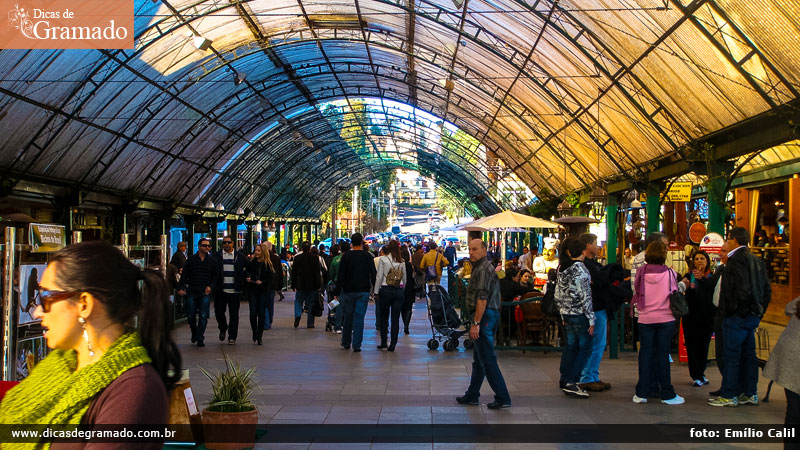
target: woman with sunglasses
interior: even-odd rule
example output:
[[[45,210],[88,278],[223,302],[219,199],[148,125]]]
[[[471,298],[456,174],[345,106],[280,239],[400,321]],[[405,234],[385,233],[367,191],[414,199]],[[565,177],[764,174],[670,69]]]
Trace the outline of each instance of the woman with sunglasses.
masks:
[[[37,365],[26,379],[7,393],[0,405],[0,423],[33,425],[70,424],[96,425],[107,424],[166,424],[168,417],[168,391],[181,376],[181,356],[168,331],[168,286],[162,275],[154,270],[140,270],[117,249],[105,242],[92,241],[69,246],[53,255],[40,283],[41,301],[34,314],[41,322],[47,344],[53,351]],[[53,443],[51,448],[99,448],[110,445],[87,441],[80,444]],[[112,445],[116,449],[160,448],[163,444],[138,442]],[[11,447],[49,448],[49,442],[3,445]]]

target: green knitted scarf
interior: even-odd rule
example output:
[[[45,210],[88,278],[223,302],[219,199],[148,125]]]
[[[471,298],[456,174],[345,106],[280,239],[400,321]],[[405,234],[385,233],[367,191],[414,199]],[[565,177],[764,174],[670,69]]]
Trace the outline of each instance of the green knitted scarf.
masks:
[[[142,346],[138,332],[130,332],[118,338],[98,361],[77,371],[77,353],[73,350],[68,351],[56,350],[52,352],[34,368],[25,380],[7,392],[0,405],[0,423],[5,424],[43,425],[50,424],[79,424],[91,403],[100,392],[126,371],[132,368],[151,361],[146,349]],[[32,448],[49,448],[49,443],[22,443],[20,444],[3,444],[3,448],[25,449]]]

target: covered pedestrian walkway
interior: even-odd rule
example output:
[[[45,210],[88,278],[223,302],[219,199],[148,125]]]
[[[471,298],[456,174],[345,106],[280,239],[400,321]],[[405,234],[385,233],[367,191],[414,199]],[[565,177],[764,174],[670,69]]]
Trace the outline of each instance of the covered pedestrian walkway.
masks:
[[[234,346],[209,339],[205,348],[198,348],[190,343],[188,326],[176,329],[176,338],[189,370],[193,389],[201,404],[209,398],[210,385],[197,368],[222,369],[226,355],[257,371],[261,391],[254,394],[259,413],[259,423],[268,425],[313,424],[696,424],[712,423],[747,424],[781,422],[786,407],[782,389],[774,388],[769,402],[756,407],[712,408],[705,404],[709,391],[719,386],[721,377],[713,364],[707,372],[711,385],[692,388],[686,366],[675,362],[671,368],[673,384],[686,403],[678,407],[660,404],[634,405],[630,401],[638,375],[635,354],[623,354],[619,360],[603,360],[601,375],[613,385],[609,391],[594,393],[588,401],[567,397],[558,388],[560,353],[523,353],[515,351],[500,351],[499,362],[513,400],[513,408],[491,411],[485,405],[494,399],[491,389],[484,384],[480,406],[456,405],[454,398],[463,393],[470,381],[472,354],[462,347],[457,352],[431,351],[425,346],[430,334],[424,303],[415,303],[410,336],[401,335],[396,351],[392,353],[375,349],[379,339],[373,325],[373,304],[367,312],[363,350],[360,354],[339,347],[339,335],[327,333],[319,326],[313,329],[293,328],[293,293],[287,293],[285,301],[276,303],[276,318],[272,329],[265,332],[263,347],[241,338]],[[564,448],[556,445],[510,444],[499,445],[432,444],[274,444],[263,442],[256,447],[266,449],[444,449],[499,449]],[[649,444],[608,444],[590,448],[644,448]],[[748,448],[752,445],[714,444],[714,448]],[[768,380],[760,378],[759,396],[763,398]],[[241,324],[247,323],[247,305],[242,303]],[[702,445],[676,444],[676,448],[708,448]],[[759,448],[781,448],[779,444],[761,444]],[[209,336],[215,333],[210,323]],[[650,443],[650,448],[664,448]]]

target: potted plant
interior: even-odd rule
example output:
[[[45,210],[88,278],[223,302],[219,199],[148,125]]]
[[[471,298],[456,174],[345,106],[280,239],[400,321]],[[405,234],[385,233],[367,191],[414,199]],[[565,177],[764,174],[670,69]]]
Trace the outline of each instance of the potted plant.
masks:
[[[226,369],[214,375],[201,368],[202,373],[212,381],[212,397],[208,405],[202,412],[203,430],[206,449],[214,450],[233,450],[245,448],[251,448],[255,445],[256,427],[258,420],[258,411],[250,397],[254,389],[258,388],[255,378],[255,368],[243,369],[226,355],[225,359]]]

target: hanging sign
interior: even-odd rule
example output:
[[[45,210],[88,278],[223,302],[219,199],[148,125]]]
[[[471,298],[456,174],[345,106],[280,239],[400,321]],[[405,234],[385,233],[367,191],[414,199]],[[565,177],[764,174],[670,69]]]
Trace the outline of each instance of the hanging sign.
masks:
[[[33,253],[54,252],[66,247],[66,232],[65,227],[61,225],[39,224],[31,223],[29,231],[30,241]]]
[[[691,200],[692,182],[676,182],[671,185],[669,190],[666,196],[666,201],[671,202],[688,202]]]
[[[695,222],[690,226],[689,231],[689,237],[690,241],[696,244],[700,244],[702,239],[707,233],[707,229],[703,224],[699,222]]]
[[[708,253],[719,253],[722,245],[725,243],[724,238],[720,234],[716,233],[710,233],[702,238],[700,245],[700,249],[705,251]]]

